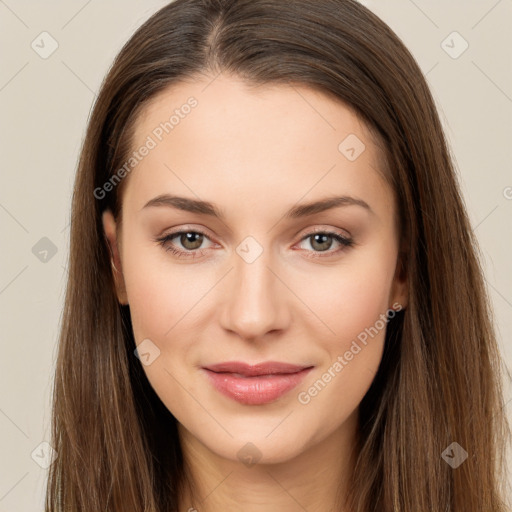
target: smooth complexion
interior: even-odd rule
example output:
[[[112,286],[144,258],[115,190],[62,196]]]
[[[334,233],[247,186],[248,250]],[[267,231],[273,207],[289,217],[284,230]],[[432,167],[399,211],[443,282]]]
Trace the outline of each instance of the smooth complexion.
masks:
[[[222,75],[172,86],[154,98],[137,121],[133,147],[139,147],[168,114],[194,96],[199,105],[143,159],[129,177],[123,197],[123,222],[118,227],[109,211],[103,215],[104,228],[114,255],[119,302],[130,306],[136,344],[149,338],[161,353],[144,371],[159,397],[179,422],[180,441],[200,495],[183,494],[179,510],[200,507],[201,512],[226,511],[333,511],[338,487],[346,493],[346,482],[355,459],[351,453],[358,427],[358,406],[376,374],[383,352],[385,329],[381,330],[307,406],[298,402],[298,394],[312,386],[364,329],[373,325],[395,302],[406,307],[406,281],[396,272],[399,241],[393,192],[381,175],[382,156],[366,128],[346,105],[305,86],[249,86],[238,77]],[[207,379],[201,367],[226,361],[242,361],[250,364],[271,361],[314,366],[302,383],[275,401],[260,405],[245,405],[220,393]],[[349,196],[369,205],[347,204],[305,216],[288,218],[287,212],[300,205],[338,196]],[[147,203],[164,194],[211,202],[223,217],[177,209],[162,201]],[[338,150],[339,143],[353,133],[365,144],[365,151],[353,162]],[[248,236],[254,239],[250,252],[260,247],[262,253],[250,264],[236,250]],[[262,456],[256,465],[247,466],[239,460],[251,442]],[[314,237],[314,231],[333,233],[354,242],[347,247],[330,237]],[[192,233],[161,241],[156,240],[179,231]],[[179,258],[168,249],[189,252]]]

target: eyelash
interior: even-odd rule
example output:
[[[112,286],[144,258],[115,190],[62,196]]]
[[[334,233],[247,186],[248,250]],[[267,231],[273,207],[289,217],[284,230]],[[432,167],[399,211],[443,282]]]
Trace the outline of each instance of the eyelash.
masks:
[[[192,259],[203,255],[206,249],[197,249],[193,251],[183,251],[178,249],[174,246],[169,244],[172,239],[180,235],[190,233],[199,234],[209,239],[208,235],[200,230],[193,229],[195,230],[184,230],[175,232],[155,239],[154,241],[161,245],[165,251],[170,252],[178,258],[188,258]],[[310,250],[305,252],[309,253],[306,257],[313,259],[327,257],[331,256],[355,245],[353,239],[347,238],[335,232],[323,230],[315,230],[305,235],[300,241],[301,242],[315,235],[320,234],[329,236],[342,245],[340,249],[333,251],[313,251],[312,255]]]

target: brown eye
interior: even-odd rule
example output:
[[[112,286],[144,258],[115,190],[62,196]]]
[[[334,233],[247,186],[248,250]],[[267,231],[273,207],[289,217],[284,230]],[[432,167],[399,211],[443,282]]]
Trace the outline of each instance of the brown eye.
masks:
[[[196,250],[202,245],[204,237],[201,233],[194,232],[184,232],[179,235],[179,240],[183,247],[188,250]]]
[[[329,234],[325,233],[320,233],[318,234],[310,235],[311,245],[312,248],[319,251],[325,251],[329,249],[332,245],[333,241],[333,236]]]
[[[164,250],[173,254],[178,258],[197,258],[203,255],[208,249],[208,247],[201,247],[205,241],[210,241],[210,238],[206,234],[196,230],[188,230],[190,231],[181,230],[155,239],[155,241],[164,248]]]
[[[355,244],[354,240],[346,237],[336,232],[324,231],[315,231],[304,236],[301,241],[303,243],[307,241],[309,242],[309,248],[306,247],[305,255],[309,258],[314,258],[335,256],[342,252],[342,251],[354,246]],[[333,247],[333,243],[338,245],[340,248],[333,250],[329,250]]]

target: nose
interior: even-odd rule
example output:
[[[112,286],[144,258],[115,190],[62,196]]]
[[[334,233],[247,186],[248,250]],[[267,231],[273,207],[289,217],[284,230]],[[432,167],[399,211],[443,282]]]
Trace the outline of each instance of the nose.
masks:
[[[222,301],[222,310],[220,314],[220,321],[223,328],[236,334],[243,339],[252,340],[262,338],[269,333],[286,329],[290,320],[290,310],[289,303],[291,294],[274,268],[266,250],[259,257],[250,264],[236,254],[233,255],[234,261],[234,268],[229,274],[228,283],[222,292],[226,294],[226,300]]]

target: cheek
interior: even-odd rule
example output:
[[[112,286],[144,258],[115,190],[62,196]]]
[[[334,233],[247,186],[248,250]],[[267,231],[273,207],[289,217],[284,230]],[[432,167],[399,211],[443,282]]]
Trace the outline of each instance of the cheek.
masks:
[[[390,306],[389,300],[394,271],[394,263],[393,254],[388,255],[384,252],[373,252],[372,255],[361,254],[361,257],[355,258],[336,270],[331,268],[317,272],[302,283],[300,292],[301,296],[308,297],[306,303],[316,316],[320,318],[328,330],[322,330],[329,334],[328,348],[331,353],[333,349],[341,350],[361,333],[378,322],[377,327],[382,328],[381,315],[385,314]]]
[[[153,267],[141,266],[133,272],[128,266],[125,279],[135,340],[139,344],[144,338],[163,339],[163,334],[173,326],[173,318],[169,316],[169,312],[175,310],[177,294],[168,286],[164,277],[157,274]]]
[[[200,393],[195,389],[193,378],[196,372],[197,352],[201,346],[200,341],[205,339],[204,327],[215,321],[215,307],[207,307],[212,295],[208,294],[219,280],[219,276],[211,270],[194,270],[190,264],[173,264],[163,249],[161,253],[152,249],[141,249],[142,243],[133,242],[131,254],[126,243],[126,257],[123,263],[123,269],[130,310],[133,332],[136,344],[146,343],[158,356],[149,364],[142,365],[147,377],[157,394],[178,420],[185,420],[181,415],[190,410],[190,395],[183,391],[183,385],[193,393]]]
[[[394,273],[394,252],[373,251],[352,260],[335,272],[331,269],[324,274],[319,273],[301,285],[303,291],[307,290],[308,305],[329,329],[322,329],[322,337],[310,330],[310,336],[325,355],[324,363],[302,387],[298,400],[319,422],[318,429],[323,432],[334,428],[355,410],[371,385],[381,361],[387,324],[385,314],[391,305],[388,301]]]
[[[156,249],[136,240],[127,241],[123,263],[123,271],[129,303],[134,334],[137,343],[146,338],[153,338],[161,343],[167,338],[172,337],[175,324],[178,330],[182,324],[190,321],[189,313],[193,314],[194,304],[208,291],[208,283],[203,279],[194,278],[194,274],[187,270],[188,265],[173,265],[163,249]]]
[[[213,277],[211,284],[203,279],[194,279],[193,274],[186,271],[187,266],[173,265],[161,258],[155,258],[155,251],[145,251],[140,249],[140,245],[133,243],[133,251],[129,254],[128,243],[123,269],[128,297],[133,331],[136,344],[149,348],[149,352],[156,355],[149,364],[143,364],[143,369],[153,389],[179,421],[186,421],[186,412],[190,410],[190,396],[184,391],[182,386],[191,387],[189,378],[192,341],[200,338],[201,332],[194,332],[195,318],[201,310],[200,298],[205,295],[214,283]]]

